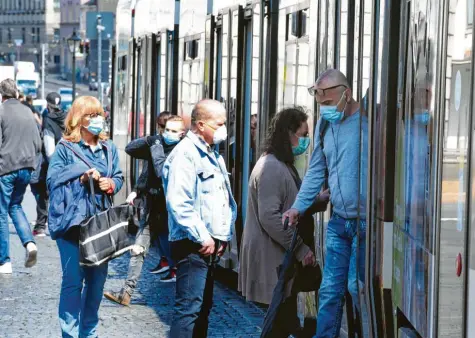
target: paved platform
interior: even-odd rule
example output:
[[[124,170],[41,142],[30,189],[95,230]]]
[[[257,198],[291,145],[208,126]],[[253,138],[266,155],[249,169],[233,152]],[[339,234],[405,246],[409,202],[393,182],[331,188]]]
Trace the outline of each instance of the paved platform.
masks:
[[[48,237],[38,239],[37,243],[39,248],[38,264],[30,269],[23,268],[24,250],[12,226],[11,227],[11,254],[14,273],[10,276],[0,276],[0,338],[52,338],[61,336],[57,314],[61,277],[59,255],[55,242]],[[148,273],[156,264],[159,258],[156,252],[152,251],[145,261],[143,273],[130,307],[122,307],[104,299],[101,306],[99,334],[101,338],[116,337],[120,338],[167,337],[172,316],[175,290],[175,283],[161,283],[158,276]],[[252,303],[248,303],[236,292],[217,282],[215,290],[214,307],[210,317],[209,337],[259,337],[261,324],[264,316],[263,311]],[[108,279],[106,285],[107,290],[119,290],[127,273],[129,255],[124,255],[110,263]],[[35,218],[34,200],[31,194],[27,193],[24,203],[25,211],[31,220]]]

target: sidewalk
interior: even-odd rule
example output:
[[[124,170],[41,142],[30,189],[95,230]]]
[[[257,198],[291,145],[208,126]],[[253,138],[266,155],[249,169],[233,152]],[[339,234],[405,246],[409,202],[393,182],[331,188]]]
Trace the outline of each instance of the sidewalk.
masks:
[[[11,254],[14,273],[10,276],[0,276],[0,338],[49,338],[60,337],[60,332],[57,311],[61,279],[61,270],[58,252],[55,242],[48,237],[38,239],[38,264],[30,269],[23,268],[24,250],[11,225]],[[160,283],[159,276],[148,273],[160,259],[153,249],[145,260],[143,273],[130,307],[122,307],[103,298],[99,314],[100,318],[99,338],[120,338],[167,337],[173,313],[175,283]],[[237,292],[217,283],[215,287],[214,306],[211,314],[208,337],[218,338],[231,337],[259,337],[261,324],[264,316],[263,311],[251,303],[247,303]],[[111,261],[105,290],[120,290],[127,272],[129,256],[128,254]],[[23,205],[30,220],[35,216],[33,195],[27,191]]]

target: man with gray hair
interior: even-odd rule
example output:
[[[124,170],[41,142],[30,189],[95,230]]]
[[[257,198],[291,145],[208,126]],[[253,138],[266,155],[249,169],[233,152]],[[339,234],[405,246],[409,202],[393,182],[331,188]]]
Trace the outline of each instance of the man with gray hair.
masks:
[[[366,187],[368,151],[368,121],[364,111],[360,111],[360,103],[354,100],[352,91],[347,79],[341,72],[335,69],[329,69],[320,75],[315,84],[309,88],[309,94],[313,96],[320,107],[321,118],[315,129],[314,148],[309,167],[293,206],[283,214],[283,223],[288,217],[290,226],[298,223],[300,217],[313,203],[321,189],[328,173],[328,182],[331,192],[332,216],[328,224],[325,242],[326,252],[323,279],[319,292],[317,327],[316,338],[335,337],[339,336],[343,311],[344,297],[347,289],[352,296],[356,308],[361,316],[365,317],[364,309],[359,306],[359,283],[364,283],[366,216]]]
[[[27,187],[30,181],[31,173],[36,165],[37,154],[41,151],[41,138],[34,118],[29,108],[22,104],[18,99],[18,89],[13,79],[5,79],[0,84],[0,93],[2,97],[2,104],[0,108],[0,274],[12,274],[12,268],[9,255],[9,232],[8,215],[11,218],[22,243],[26,250],[25,267],[31,267],[36,264],[37,248],[27,219],[21,205]]]
[[[168,156],[163,169],[163,183],[167,203],[170,247],[173,260],[177,263],[177,270],[175,310],[170,335],[173,338],[207,337],[208,325],[208,317],[212,307],[214,280],[214,272],[217,263],[232,238],[232,232],[237,213],[237,206],[233,197],[225,164],[215,147],[227,139],[226,120],[226,112],[224,106],[218,101],[206,99],[201,101],[194,107],[191,118],[192,129]]]

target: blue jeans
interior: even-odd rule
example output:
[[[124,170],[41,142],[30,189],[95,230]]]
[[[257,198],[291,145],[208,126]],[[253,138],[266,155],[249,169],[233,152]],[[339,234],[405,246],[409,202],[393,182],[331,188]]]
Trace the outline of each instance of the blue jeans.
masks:
[[[160,255],[167,258],[170,268],[174,267],[174,263],[173,260],[171,256],[170,246],[168,238],[168,232],[164,233],[163,233],[158,236],[158,244]]]
[[[195,250],[187,250],[193,245],[190,241],[184,240],[182,241],[172,242],[172,246],[182,246],[177,250],[183,253],[185,249],[189,254],[181,255],[177,256],[181,258],[176,259],[175,248],[172,248],[172,255],[177,263],[177,277],[176,286],[175,309],[171,327],[170,338],[206,338],[208,330],[208,319],[213,303],[214,275],[215,263],[210,263],[211,257],[205,258],[197,254]],[[198,250],[200,246],[196,244]]]
[[[34,242],[32,234],[28,220],[22,208],[22,203],[25,192],[30,180],[32,169],[22,169],[2,176],[0,176],[0,265],[10,262],[9,251],[9,242],[10,236],[9,231],[8,216],[10,215],[18,235],[24,247],[30,242]]]
[[[98,313],[103,294],[104,285],[107,277],[108,264],[103,264],[97,267],[81,267],[79,264],[79,244],[77,240],[60,238],[56,240],[59,251],[62,269],[62,278],[61,291],[59,305],[59,319],[63,338],[90,338],[97,337],[97,328],[99,320]]]
[[[323,275],[323,280],[319,292],[319,309],[317,319],[317,338],[332,338],[339,337],[343,311],[344,299],[347,289],[351,295],[356,308],[360,311],[359,298],[359,280],[364,284],[366,223],[365,219],[360,221],[359,232],[359,251],[358,248],[357,219],[346,219],[334,214],[328,224],[326,239],[326,248],[325,263]],[[358,259],[358,270],[357,267],[357,257]]]

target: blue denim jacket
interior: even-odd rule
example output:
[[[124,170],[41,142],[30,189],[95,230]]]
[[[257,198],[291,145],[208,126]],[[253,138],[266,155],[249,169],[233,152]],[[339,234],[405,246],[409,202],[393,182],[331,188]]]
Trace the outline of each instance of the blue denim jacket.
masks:
[[[87,216],[87,208],[91,206],[91,201],[88,195],[88,189],[79,182],[80,177],[90,167],[75,154],[78,154],[84,157],[89,164],[100,172],[102,177],[111,177],[115,184],[113,194],[117,193],[121,188],[123,184],[123,176],[119,164],[118,152],[114,144],[109,141],[99,143],[99,147],[93,152],[89,147],[82,142],[76,143],[61,140],[58,144],[50,162],[47,175],[47,184],[50,202],[49,205],[48,226],[52,239],[61,238],[71,227],[78,226]],[[105,208],[109,207],[109,199],[105,198],[104,193],[99,190],[95,191],[96,203],[103,206]]]
[[[164,165],[162,178],[167,202],[167,208],[169,216],[169,241],[175,241],[189,239],[200,244],[211,237],[223,241],[228,241],[232,239],[234,225],[237,215],[237,206],[232,194],[230,183],[224,161],[217,151],[212,150],[196,135],[190,131],[186,136],[175,148],[168,157]],[[223,209],[223,178],[225,182],[225,188],[229,197],[229,210]]]

